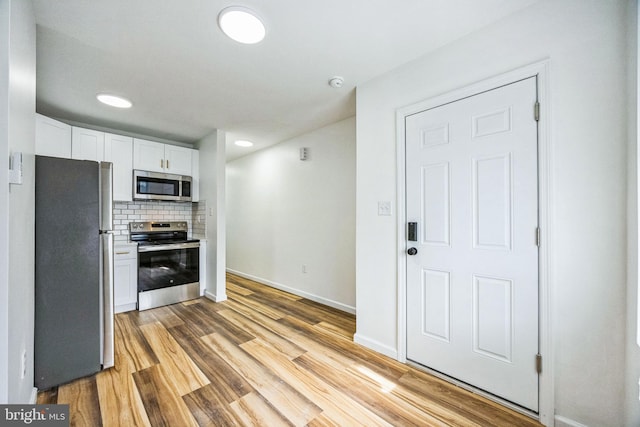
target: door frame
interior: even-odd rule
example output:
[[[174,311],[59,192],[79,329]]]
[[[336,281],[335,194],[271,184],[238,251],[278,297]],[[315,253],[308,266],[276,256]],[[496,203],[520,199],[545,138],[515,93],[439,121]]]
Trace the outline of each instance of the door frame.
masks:
[[[551,173],[553,163],[550,134],[549,75],[549,60],[544,60],[431,98],[400,108],[396,110],[397,196],[397,304],[397,360],[406,364],[407,327],[406,322],[407,305],[406,296],[407,281],[406,270],[407,263],[406,218],[406,182],[405,117],[422,111],[449,103],[531,77],[537,76],[537,94],[540,105],[540,118],[538,124],[538,201],[540,236],[539,259],[539,351],[542,356],[542,371],[539,375],[539,410],[537,417],[543,425],[552,426],[554,421],[554,378],[551,311],[552,300],[551,278],[554,242],[551,202],[554,192]],[[480,393],[501,404],[531,415],[535,415],[486,393]],[[532,358],[532,370],[535,363]]]

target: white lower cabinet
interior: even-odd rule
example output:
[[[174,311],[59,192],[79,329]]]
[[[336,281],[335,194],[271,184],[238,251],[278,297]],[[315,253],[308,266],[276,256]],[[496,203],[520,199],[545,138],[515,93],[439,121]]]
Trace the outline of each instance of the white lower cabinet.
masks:
[[[137,273],[138,269],[137,252],[137,245],[116,245],[114,257],[114,298],[115,312],[118,313],[137,309]]]
[[[200,239],[199,262],[199,271],[200,291],[200,295],[203,296],[205,295],[207,283],[206,278],[207,273],[206,264],[207,254],[206,256],[207,246],[207,241],[204,239]]]

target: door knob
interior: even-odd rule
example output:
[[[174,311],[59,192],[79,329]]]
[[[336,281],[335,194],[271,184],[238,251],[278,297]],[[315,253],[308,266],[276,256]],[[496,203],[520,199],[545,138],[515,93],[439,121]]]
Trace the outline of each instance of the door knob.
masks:
[[[414,247],[412,247],[407,250],[408,255],[412,256],[417,254],[418,252],[418,250]]]

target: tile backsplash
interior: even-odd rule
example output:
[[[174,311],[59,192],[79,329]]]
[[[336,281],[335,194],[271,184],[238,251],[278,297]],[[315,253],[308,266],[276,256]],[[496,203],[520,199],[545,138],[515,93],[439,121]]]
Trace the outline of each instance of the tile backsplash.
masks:
[[[192,231],[194,238],[202,239],[206,238],[206,201],[200,201],[200,202],[192,204]]]
[[[192,238],[202,239],[206,238],[206,223],[205,219],[206,211],[206,202],[202,201],[195,203],[188,203],[145,201],[121,202],[114,202],[114,237],[115,243],[124,243],[129,241],[129,222],[152,221],[185,221],[188,223],[189,237]]]

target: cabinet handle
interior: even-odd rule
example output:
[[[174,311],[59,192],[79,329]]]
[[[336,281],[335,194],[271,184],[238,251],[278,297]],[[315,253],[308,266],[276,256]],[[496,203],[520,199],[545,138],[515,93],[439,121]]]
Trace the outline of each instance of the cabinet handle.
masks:
[[[125,252],[116,252],[116,255],[123,255],[131,253],[129,252],[131,251],[127,251]]]
[[[164,166],[164,161],[165,160],[161,159],[161,166],[160,166],[163,170]]]
[[[168,158],[166,161],[166,168],[169,169],[170,169],[169,162]]]

